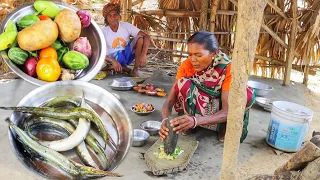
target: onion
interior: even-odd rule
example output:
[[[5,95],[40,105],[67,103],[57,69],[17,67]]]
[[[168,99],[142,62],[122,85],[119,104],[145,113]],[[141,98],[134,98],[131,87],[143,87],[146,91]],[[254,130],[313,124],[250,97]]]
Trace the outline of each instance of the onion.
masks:
[[[77,14],[80,19],[82,27],[84,28],[88,27],[91,23],[91,15],[87,12],[83,10],[79,10],[78,9]]]
[[[37,58],[33,57],[31,57],[27,59],[24,65],[25,71],[29,76],[35,77],[37,76],[36,71],[36,67],[38,62]]]
[[[85,55],[89,58],[90,58],[92,53],[91,48],[91,46],[87,38],[88,37],[80,37],[74,42],[73,49],[74,50],[81,53]]]

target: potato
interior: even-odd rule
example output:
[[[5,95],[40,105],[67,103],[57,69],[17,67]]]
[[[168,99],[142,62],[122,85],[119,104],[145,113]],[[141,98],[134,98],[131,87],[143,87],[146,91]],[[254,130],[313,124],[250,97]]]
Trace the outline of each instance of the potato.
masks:
[[[45,21],[40,21],[35,23],[19,32],[17,36],[17,40],[20,47],[22,49],[26,51],[33,51],[42,49],[49,46],[55,42],[58,36],[58,27],[56,23],[55,23],[51,20],[43,20]]]
[[[59,30],[59,37],[64,41],[68,43],[71,42],[75,41],[79,36],[80,38],[81,28],[81,23],[80,19],[76,13],[76,12],[73,11],[68,9],[62,9],[56,17],[54,21],[57,23]]]

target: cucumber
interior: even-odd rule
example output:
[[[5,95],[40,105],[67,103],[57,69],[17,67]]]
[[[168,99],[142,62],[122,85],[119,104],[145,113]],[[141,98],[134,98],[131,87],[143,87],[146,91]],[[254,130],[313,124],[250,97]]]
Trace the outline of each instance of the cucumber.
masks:
[[[27,59],[29,55],[28,54],[27,52],[17,47],[12,47],[14,48],[10,48],[9,52],[8,50],[8,55],[9,59],[15,63],[15,64],[19,65],[23,65]]]
[[[76,70],[84,69],[84,68],[88,67],[89,63],[89,59],[83,54],[79,52],[75,51],[69,51],[64,55],[62,60],[63,62],[69,69]]]
[[[175,150],[177,143],[178,139],[178,135],[174,130],[173,132],[173,127],[170,126],[170,123],[171,119],[167,119],[169,120],[166,120],[166,125],[169,130],[169,135],[165,138],[164,143],[164,150],[167,155],[173,154],[175,151]]]

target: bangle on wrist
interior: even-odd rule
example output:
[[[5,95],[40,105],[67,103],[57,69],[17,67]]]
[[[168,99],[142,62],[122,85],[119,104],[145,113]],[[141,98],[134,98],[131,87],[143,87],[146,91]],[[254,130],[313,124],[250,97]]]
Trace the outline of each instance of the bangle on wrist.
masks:
[[[162,123],[166,120],[168,120],[168,118],[164,118],[161,123]]]
[[[194,129],[197,125],[197,118],[194,116],[192,116],[192,117],[194,121],[194,126],[191,128]]]

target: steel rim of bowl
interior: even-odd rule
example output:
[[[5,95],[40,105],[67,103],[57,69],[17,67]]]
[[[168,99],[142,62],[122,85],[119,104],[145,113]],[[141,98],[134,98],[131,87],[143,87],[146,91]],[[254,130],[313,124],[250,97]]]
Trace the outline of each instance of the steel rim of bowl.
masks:
[[[97,23],[92,19],[91,20],[91,24],[96,30],[98,34],[100,40],[99,45],[101,49],[101,55],[95,67],[91,70],[85,75],[84,76],[77,79],[75,80],[84,81],[88,81],[92,80],[101,69],[103,65],[106,54],[107,54],[106,49],[106,43],[103,37],[105,37],[104,36],[101,29]],[[14,73],[18,75],[23,79],[32,84],[39,86],[50,83],[50,82],[43,81],[36,78],[34,78],[28,75],[19,68],[13,63],[11,61],[8,57],[4,51],[2,51],[1,55],[8,66]],[[0,27],[0,32],[2,33],[10,20],[11,20],[18,11],[23,11],[23,9],[28,8],[33,5],[33,1],[17,8],[10,13],[3,21],[1,26]],[[79,9],[69,5],[57,2],[54,3],[60,7],[67,8],[75,11],[79,10]]]
[[[21,99],[17,105],[17,107],[25,104],[28,103],[29,99],[34,96],[37,96],[37,94],[41,93],[43,89],[46,89],[52,87],[59,86],[63,86],[67,85],[72,86],[76,86],[80,85],[89,86],[94,88],[102,93],[106,95],[109,94],[108,96],[124,113],[123,115],[128,119],[128,123],[127,124],[129,131],[128,130],[129,135],[128,142],[125,148],[123,156],[113,168],[111,171],[115,170],[124,160],[125,158],[128,154],[130,147],[132,144],[133,129],[130,118],[124,107],[118,99],[112,94],[106,90],[96,85],[92,84],[88,82],[78,81],[60,81],[58,82],[47,84],[44,86],[39,87],[33,90]],[[49,178],[48,177],[41,173],[37,173],[23,161],[21,155],[15,147],[16,147],[14,143],[16,134],[15,131],[11,131],[9,126],[8,131],[9,142],[12,150],[21,163],[29,170],[34,173],[43,177]],[[15,115],[14,112],[10,115],[10,120],[14,119]],[[16,124],[17,125],[16,121],[12,121]]]
[[[133,137],[133,141],[138,142],[142,142],[147,140],[150,136],[150,134],[146,131],[142,129],[134,129]],[[145,139],[136,141],[134,139],[136,130],[137,132],[141,132],[145,134],[146,134],[146,135]]]
[[[251,80],[249,81],[248,82],[248,86],[254,89],[266,91],[272,91],[274,89],[273,86],[272,86],[268,84],[256,81]],[[250,85],[258,84],[262,85],[268,88],[264,89],[263,89],[259,87],[254,87],[249,85],[251,81],[252,84]]]
[[[134,87],[119,87],[115,86],[111,86],[110,85],[111,89],[121,91],[127,91],[132,89]]]
[[[113,81],[108,84],[112,87],[119,88],[129,88],[129,87],[131,88],[136,86],[137,85],[132,79],[124,77],[120,78],[116,78],[112,80]],[[120,86],[118,85],[122,83],[123,83],[127,84],[124,86]],[[130,84],[132,85],[127,85],[128,82],[132,83]],[[122,80],[126,80],[127,81],[122,81]]]
[[[145,129],[146,131],[145,126],[143,126],[144,123],[151,122],[155,122],[160,124],[160,125],[159,129],[151,128],[147,130],[154,131],[159,131],[161,128],[161,124],[162,126],[161,122],[153,120],[145,120],[147,121],[142,121],[144,122],[140,123],[140,129],[141,127],[144,131]]]

